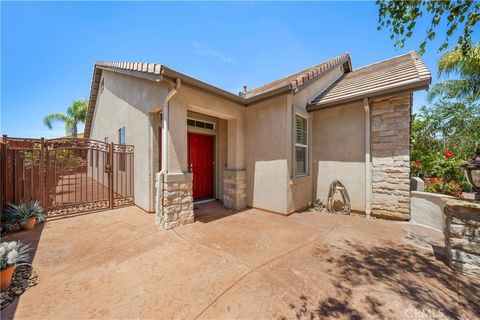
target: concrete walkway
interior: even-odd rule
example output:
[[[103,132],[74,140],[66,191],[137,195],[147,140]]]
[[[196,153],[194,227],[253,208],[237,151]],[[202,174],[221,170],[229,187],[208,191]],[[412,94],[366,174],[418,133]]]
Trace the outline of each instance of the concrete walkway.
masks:
[[[4,240],[20,239],[24,242],[33,242],[35,247],[34,266],[39,272],[39,284],[25,292],[20,299],[2,311],[2,319],[106,319],[111,318],[172,319],[311,319],[315,318],[350,319],[386,319],[477,318],[480,314],[479,293],[480,281],[456,275],[433,255],[432,245],[442,245],[441,235],[432,230],[408,224],[321,213],[301,213],[286,217],[253,209],[237,212],[224,209],[216,202],[200,205],[195,212],[197,222],[169,231],[160,231],[153,225],[154,217],[135,207],[131,207],[52,221],[30,233],[17,233]]]

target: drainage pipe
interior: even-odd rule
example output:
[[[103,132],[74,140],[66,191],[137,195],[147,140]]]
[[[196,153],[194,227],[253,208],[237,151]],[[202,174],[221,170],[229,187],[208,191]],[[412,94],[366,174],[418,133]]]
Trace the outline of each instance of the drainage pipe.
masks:
[[[168,173],[167,167],[168,163],[168,144],[169,122],[169,102],[173,96],[177,93],[181,85],[181,79],[177,78],[175,83],[175,87],[168,92],[163,104],[162,123],[162,168],[161,172]]]
[[[372,183],[371,156],[371,134],[370,125],[371,127],[370,114],[371,116],[370,109],[369,100],[366,96],[364,99],[365,119],[365,213],[367,218],[370,218],[371,213],[371,209]]]
[[[163,216],[163,205],[160,204],[163,198],[164,188],[164,177],[168,172],[168,151],[169,119],[169,102],[173,96],[177,93],[181,85],[181,79],[176,77],[175,85],[167,94],[164,100],[162,114],[162,148],[161,153],[162,157],[161,170],[157,175],[157,195],[156,212]],[[158,216],[157,219],[158,222]]]

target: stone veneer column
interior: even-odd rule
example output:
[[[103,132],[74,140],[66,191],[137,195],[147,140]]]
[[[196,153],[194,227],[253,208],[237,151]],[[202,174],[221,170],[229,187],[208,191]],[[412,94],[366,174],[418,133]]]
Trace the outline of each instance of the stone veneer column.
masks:
[[[410,220],[410,156],[409,149],[410,141],[411,97],[409,93],[390,96],[380,99],[372,99],[371,122],[372,156],[372,216],[388,219],[399,220]]]
[[[480,203],[458,199],[444,199],[445,227],[444,232],[446,256],[447,263],[454,269],[459,272],[468,274],[480,277]]]
[[[223,205],[228,208],[239,210],[244,208],[247,206],[246,199],[246,171],[224,170],[223,177],[224,192],[223,195]]]
[[[162,176],[158,173],[157,184],[157,194],[156,217],[156,222],[159,227],[163,229],[171,229],[184,224],[193,223],[194,221],[192,186],[191,175],[166,175],[164,181]],[[186,176],[191,179],[179,179],[178,176]]]

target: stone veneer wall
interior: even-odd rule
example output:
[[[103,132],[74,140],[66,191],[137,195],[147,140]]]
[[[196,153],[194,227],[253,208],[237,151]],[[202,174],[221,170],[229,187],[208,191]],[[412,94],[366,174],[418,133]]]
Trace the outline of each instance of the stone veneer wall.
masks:
[[[444,232],[445,240],[445,246],[447,262],[452,268],[459,272],[468,274],[480,277],[480,203],[456,199],[446,199],[444,211],[445,215],[445,228]]]
[[[223,206],[236,210],[244,209],[247,205],[246,198],[246,171],[224,170],[223,181],[224,185]]]
[[[388,219],[399,220],[409,220],[410,216],[410,158],[409,149],[410,141],[411,97],[409,92],[371,101],[371,140],[372,172],[372,216]]]
[[[157,196],[156,217],[156,222],[159,227],[163,229],[169,229],[174,228],[183,224],[192,223],[194,222],[192,187],[192,181],[169,181],[171,182],[159,180],[157,183]],[[158,188],[162,182],[163,184],[163,191]]]

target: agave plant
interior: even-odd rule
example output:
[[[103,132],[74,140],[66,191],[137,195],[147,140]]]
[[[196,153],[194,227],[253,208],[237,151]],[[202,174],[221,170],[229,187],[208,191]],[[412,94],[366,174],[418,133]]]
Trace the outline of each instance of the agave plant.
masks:
[[[8,208],[5,216],[6,224],[18,224],[22,223],[26,221],[32,217],[36,217],[39,223],[43,223],[46,219],[46,217],[43,212],[43,209],[38,201],[30,201],[28,202],[23,202],[19,204],[8,204]]]
[[[29,260],[28,262],[29,256],[27,252],[30,250],[29,245],[30,244],[24,245],[20,242],[13,241],[11,242],[2,242],[0,245],[0,272],[14,265],[19,266],[26,265],[30,265]]]

